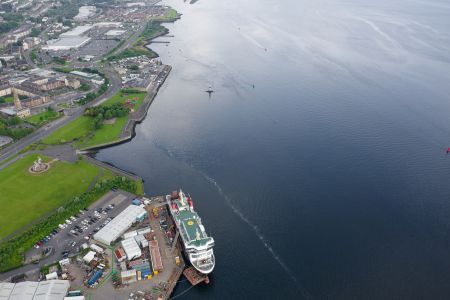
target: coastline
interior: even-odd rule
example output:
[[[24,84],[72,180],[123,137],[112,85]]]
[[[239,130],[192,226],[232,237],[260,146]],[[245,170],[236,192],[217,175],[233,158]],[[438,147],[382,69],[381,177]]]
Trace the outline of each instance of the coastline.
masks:
[[[170,73],[172,69],[172,67],[168,65],[163,65],[166,70],[165,76],[163,76],[161,83],[157,86],[155,90],[149,93],[144,100],[143,105],[139,109],[135,118],[130,118],[127,123],[123,129],[122,134],[126,134],[118,140],[86,148],[82,148],[77,151],[88,152],[95,151],[111,147],[125,143],[133,139],[136,135],[135,129],[136,125],[144,121],[151,106],[151,105],[156,97],[160,88],[164,84]]]
[[[74,149],[74,152],[82,157],[88,162],[109,170],[117,175],[124,176],[130,179],[136,180],[140,180],[143,195],[145,195],[145,189],[143,185],[143,179],[138,175],[108,163],[96,159],[93,154],[98,150],[111,147],[125,143],[133,139],[136,135],[135,126],[144,121],[151,106],[157,95],[160,88],[164,84],[172,69],[171,65],[164,65],[163,70],[160,74],[160,82],[151,88],[147,88],[147,93],[143,104],[135,115],[131,115],[125,126],[122,130],[121,137],[115,141],[91,147],[79,149]],[[1,239],[1,242],[4,242],[19,235],[35,225],[48,216],[54,214],[55,211],[50,211],[44,215],[13,234]],[[22,269],[30,264],[24,264],[18,267],[0,273],[4,280],[9,275],[22,273]],[[6,163],[2,160],[2,167],[5,167],[11,163],[13,163],[24,156],[30,153],[39,153],[39,151],[28,151],[17,156],[10,158]],[[169,34],[169,30],[165,26],[166,30],[162,33],[145,41],[145,48],[149,45],[153,39]],[[173,23],[181,18],[181,14],[177,14],[176,18],[166,21],[160,20],[161,26],[165,23]],[[108,99],[104,95],[92,102],[97,105]],[[78,118],[83,114],[79,114],[70,118],[74,120]],[[176,284],[176,280],[171,288],[172,292]],[[157,56],[160,57],[157,53],[153,51]]]

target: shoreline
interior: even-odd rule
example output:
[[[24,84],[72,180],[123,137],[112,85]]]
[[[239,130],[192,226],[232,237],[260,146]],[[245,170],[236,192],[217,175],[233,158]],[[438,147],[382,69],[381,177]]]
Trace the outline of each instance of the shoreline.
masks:
[[[88,154],[91,152],[95,152],[99,150],[104,149],[125,143],[130,141],[136,136],[135,127],[144,121],[152,104],[157,96],[160,89],[167,79],[172,69],[171,65],[164,65],[165,70],[166,68],[166,73],[161,82],[154,91],[150,92],[146,97],[143,104],[137,113],[139,115],[135,118],[130,118],[124,128],[122,133],[127,135],[115,141],[110,142],[90,147],[78,149],[79,152],[85,152],[82,154]]]
[[[138,174],[125,170],[107,162],[104,162],[95,158],[95,154],[100,150],[119,145],[131,141],[136,135],[136,126],[144,121],[147,116],[149,110],[162,86],[166,81],[172,69],[172,66],[163,64],[163,68],[158,76],[152,85],[146,88],[147,94],[142,105],[136,113],[130,115],[129,119],[122,129],[119,139],[114,141],[91,147],[78,149],[73,149],[76,155],[80,155],[86,162],[109,170],[116,175],[124,176],[135,181],[140,180],[143,196],[145,193],[144,180]],[[51,211],[24,227],[12,234],[2,239],[1,242],[6,241],[20,234],[35,225],[46,216],[55,213]],[[8,274],[18,274],[31,272],[25,270],[30,268],[30,264],[23,264],[23,266],[0,273],[2,277]],[[170,281],[170,288],[164,298],[168,299],[172,294],[182,273],[182,269],[173,274],[176,279]],[[156,54],[155,58],[160,57],[158,53],[150,49],[150,45],[154,39],[170,34],[167,27],[163,33],[145,41],[145,46],[151,51]],[[11,164],[27,154],[40,151],[28,151],[18,156],[11,159]],[[163,27],[163,23],[173,23],[181,18],[181,14],[177,14],[177,17],[169,21],[159,21]],[[94,101],[97,105],[104,101],[98,99]],[[8,163],[4,166],[2,163],[2,168],[10,164]],[[73,119],[78,119],[80,115]],[[100,201],[101,198],[94,202]]]

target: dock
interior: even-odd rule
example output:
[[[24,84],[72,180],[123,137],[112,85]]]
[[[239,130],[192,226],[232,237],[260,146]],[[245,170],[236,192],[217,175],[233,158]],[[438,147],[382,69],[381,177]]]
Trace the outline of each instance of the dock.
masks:
[[[190,266],[183,271],[183,274],[188,280],[191,284],[193,286],[194,286],[203,282],[204,282],[207,284],[209,283],[209,279],[207,275],[203,274],[202,274],[196,270],[196,269],[191,266]]]

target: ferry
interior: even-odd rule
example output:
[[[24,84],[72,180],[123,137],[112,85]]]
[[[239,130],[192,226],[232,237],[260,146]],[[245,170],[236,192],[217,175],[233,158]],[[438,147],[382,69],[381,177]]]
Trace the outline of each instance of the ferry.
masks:
[[[212,272],[215,266],[215,259],[213,251],[214,241],[212,237],[208,236],[203,225],[200,218],[193,208],[193,201],[191,197],[184,194],[180,188],[180,192],[176,191],[171,194],[166,196],[170,212],[173,218],[181,237],[182,243],[187,257],[194,268],[202,274],[208,274]]]

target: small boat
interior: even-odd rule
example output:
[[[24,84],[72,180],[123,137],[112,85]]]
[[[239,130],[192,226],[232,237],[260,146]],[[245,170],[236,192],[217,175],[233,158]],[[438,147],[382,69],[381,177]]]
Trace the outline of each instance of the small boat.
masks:
[[[207,91],[206,89],[206,92],[210,94],[214,92],[214,91],[210,85]]]

